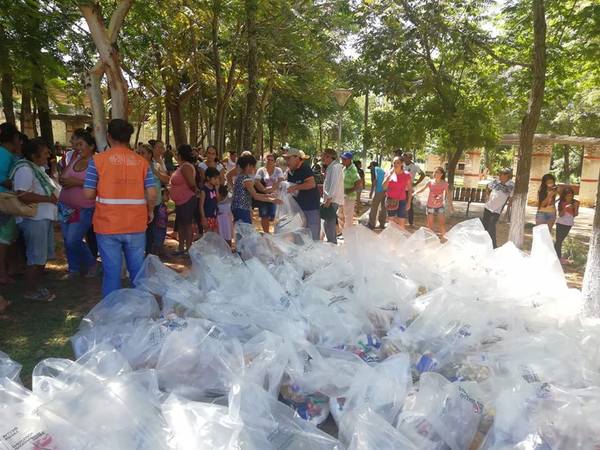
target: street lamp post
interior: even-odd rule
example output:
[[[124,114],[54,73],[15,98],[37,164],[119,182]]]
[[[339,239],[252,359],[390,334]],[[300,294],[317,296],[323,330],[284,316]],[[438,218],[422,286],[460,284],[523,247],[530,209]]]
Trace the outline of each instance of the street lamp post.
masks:
[[[339,108],[338,127],[338,151],[342,151],[342,125],[343,109],[353,92],[349,89],[339,88],[332,91],[332,95],[333,95]]]

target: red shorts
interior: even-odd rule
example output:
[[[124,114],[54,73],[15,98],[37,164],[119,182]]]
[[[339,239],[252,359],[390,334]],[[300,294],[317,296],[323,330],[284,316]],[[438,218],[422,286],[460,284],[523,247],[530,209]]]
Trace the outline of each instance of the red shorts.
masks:
[[[206,217],[207,223],[207,229],[203,231],[208,232],[213,232],[218,233],[218,222],[216,217],[208,217],[207,219]]]

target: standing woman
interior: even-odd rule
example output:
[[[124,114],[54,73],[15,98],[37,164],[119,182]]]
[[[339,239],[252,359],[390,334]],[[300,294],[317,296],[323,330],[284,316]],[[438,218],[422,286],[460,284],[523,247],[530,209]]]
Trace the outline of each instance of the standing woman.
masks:
[[[153,175],[155,188],[157,192],[156,206],[154,207],[153,220],[148,225],[146,232],[146,254],[156,254],[155,249],[160,248],[162,243],[156,229],[156,223],[159,218],[159,210],[162,203],[162,186],[160,177],[160,167],[156,167],[154,157],[155,153],[153,147],[149,145],[145,145],[136,152],[145,159],[148,163]]]
[[[547,224],[550,230],[551,231],[556,219],[556,197],[558,193],[555,178],[552,174],[545,174],[542,179],[540,188],[538,192],[538,209],[536,215],[536,225]]]
[[[562,245],[570,230],[574,224],[574,218],[578,215],[579,209],[579,201],[574,199],[574,193],[572,188],[567,187],[561,192],[558,204],[558,218],[556,221],[556,234],[555,249],[560,260],[564,262],[562,255]]]
[[[219,170],[220,184],[225,184],[225,169],[223,165],[219,162],[216,147],[212,145],[209,145],[206,150],[205,159],[204,161],[198,164],[199,172],[201,180],[200,186],[203,186],[205,179],[205,173],[207,168],[211,167]]]
[[[16,221],[25,238],[27,266],[25,277],[28,290],[23,297],[31,300],[45,302],[53,300],[55,296],[47,289],[40,286],[40,280],[45,266],[48,260],[54,257],[54,242],[53,223],[57,218],[57,188],[52,179],[46,174],[44,167],[47,162],[50,152],[46,143],[40,138],[36,138],[27,142],[23,149],[24,158],[16,162],[11,174],[14,190],[24,203],[37,203],[37,211],[34,217],[17,217]]]
[[[429,188],[429,192],[426,211],[427,213],[427,226],[430,230],[434,230],[434,221],[436,217],[440,230],[440,238],[445,240],[445,211],[446,205],[451,213],[453,211],[452,198],[449,188],[449,184],[445,179],[445,170],[441,167],[437,167],[434,172],[434,179],[430,181],[421,189],[416,193],[418,194]]]
[[[58,207],[68,266],[67,278],[72,278],[82,273],[91,278],[97,274],[97,262],[89,247],[83,240],[91,227],[95,201],[85,198],[83,191],[83,186],[88,165],[96,150],[96,143],[94,137],[87,131],[80,129],[74,133],[73,143],[76,151],[74,156],[63,170],[59,181],[63,188],[60,193]]]
[[[179,166],[170,178],[170,195],[176,206],[176,230],[179,235],[179,248],[175,255],[185,255],[189,249],[192,243],[192,230],[195,217],[195,212],[198,208],[198,203],[197,196],[198,190],[195,179],[196,174],[195,163],[195,158],[192,147],[187,144],[183,144],[177,149]]]
[[[272,153],[266,154],[266,165],[258,169],[255,176],[255,188],[259,193],[271,194],[279,188],[279,184],[284,180],[284,175],[281,168],[277,167],[275,157]],[[261,224],[264,232],[269,233],[270,222],[274,221],[276,213],[276,204],[267,202],[259,202],[259,215],[261,219]]]
[[[393,167],[386,176],[383,183],[383,188],[387,189],[386,206],[389,220],[397,224],[401,229],[405,229],[405,223],[407,216],[407,211],[411,209],[412,191],[412,178],[410,173],[404,171],[403,162],[401,156],[396,156],[393,161]]]

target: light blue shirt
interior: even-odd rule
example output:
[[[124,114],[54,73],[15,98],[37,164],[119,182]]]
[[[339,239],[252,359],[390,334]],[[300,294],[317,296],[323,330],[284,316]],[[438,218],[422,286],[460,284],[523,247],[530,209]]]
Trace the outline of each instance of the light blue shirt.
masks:
[[[4,147],[0,145],[0,183],[2,183],[8,179],[12,168],[16,160],[16,156]],[[6,192],[10,190],[4,187],[5,186],[0,186],[0,192]]]
[[[375,175],[376,187],[375,191],[376,193],[380,193],[384,191],[383,184],[383,182],[385,177],[385,173],[384,169],[378,166],[377,165],[374,169]]]

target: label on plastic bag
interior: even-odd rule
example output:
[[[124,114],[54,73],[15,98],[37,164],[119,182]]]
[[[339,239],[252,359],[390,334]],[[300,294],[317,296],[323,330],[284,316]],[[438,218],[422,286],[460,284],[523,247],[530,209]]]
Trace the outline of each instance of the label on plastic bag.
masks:
[[[27,430],[21,430],[19,427],[15,426],[0,435],[0,450],[59,450],[53,443],[53,438],[44,431],[34,432]]]

